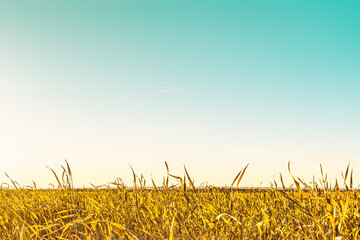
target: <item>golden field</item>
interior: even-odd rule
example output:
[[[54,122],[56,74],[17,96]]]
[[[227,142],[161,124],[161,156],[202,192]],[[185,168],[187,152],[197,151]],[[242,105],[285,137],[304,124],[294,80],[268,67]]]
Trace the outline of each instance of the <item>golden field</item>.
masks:
[[[229,188],[206,187],[196,188],[186,169],[184,178],[170,174],[167,164],[168,173],[161,186],[145,187],[145,178],[134,175],[134,185],[130,188],[125,186],[120,178],[105,186],[88,189],[73,189],[71,170],[67,162],[61,175],[53,172],[59,186],[52,189],[37,189],[35,184],[22,189],[15,181],[11,180],[12,186],[2,186],[0,192],[0,239],[337,239],[359,239],[360,223],[360,211],[359,192],[353,190],[352,173],[348,166],[343,176],[341,189],[337,183],[332,188],[324,175],[318,184],[314,182],[310,186],[300,179],[293,176],[293,185],[286,189],[280,176],[279,183],[274,182],[274,187],[267,189],[239,189],[239,184],[245,173],[246,167],[239,172]],[[169,186],[169,179],[176,179],[178,184]]]

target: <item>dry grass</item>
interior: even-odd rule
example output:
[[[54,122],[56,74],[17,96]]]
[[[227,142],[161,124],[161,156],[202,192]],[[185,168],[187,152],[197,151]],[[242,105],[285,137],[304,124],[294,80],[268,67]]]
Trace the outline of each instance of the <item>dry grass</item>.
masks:
[[[218,188],[212,187],[196,188],[187,170],[183,178],[170,174],[167,164],[168,174],[161,186],[155,186],[150,189],[145,187],[145,178],[134,175],[134,186],[128,189],[120,179],[101,188],[79,190],[73,188],[71,169],[67,163],[60,177],[53,171],[59,188],[48,190],[36,189],[36,184],[28,188],[22,188],[12,179],[12,187],[2,187],[0,191],[0,239],[7,239],[359,239],[360,212],[359,193],[352,189],[352,171],[349,175],[349,165],[343,177],[345,190],[339,190],[338,183],[332,189],[324,175],[318,185],[314,182],[311,187],[298,178],[293,177],[294,188],[285,188],[281,178],[282,188],[264,190],[254,189],[247,191],[239,191],[238,187],[247,167],[238,174],[229,188]],[[169,178],[177,179],[178,185],[169,186]]]

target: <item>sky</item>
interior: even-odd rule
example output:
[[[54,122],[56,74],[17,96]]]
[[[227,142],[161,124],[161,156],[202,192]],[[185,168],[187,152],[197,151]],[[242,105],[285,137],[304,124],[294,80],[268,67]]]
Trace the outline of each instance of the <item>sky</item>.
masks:
[[[287,186],[292,182],[286,166],[290,160],[293,174],[308,182],[312,181],[312,176],[320,177],[320,162],[331,181],[339,178],[349,162],[354,169],[354,182],[359,185],[360,155],[360,3],[356,1],[259,1],[113,1],[68,1],[0,1],[0,182],[9,182],[4,172],[21,185],[30,185],[33,179],[41,188],[57,182],[48,167],[52,168],[60,174],[66,158],[72,168],[75,186],[80,187],[108,183],[120,176],[128,186],[132,184],[130,164],[138,175],[143,174],[149,186],[152,178],[160,186],[166,173],[164,161],[168,162],[171,174],[183,176],[185,166],[197,185],[229,186],[237,173],[250,163],[240,186],[268,187],[274,179],[279,183],[279,172],[283,175]]]

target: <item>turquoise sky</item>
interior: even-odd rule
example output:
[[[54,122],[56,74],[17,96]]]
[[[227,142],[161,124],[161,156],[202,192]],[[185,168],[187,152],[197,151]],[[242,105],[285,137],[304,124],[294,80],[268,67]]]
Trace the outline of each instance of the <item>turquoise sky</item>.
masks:
[[[8,182],[5,171],[22,185],[30,184],[32,179],[44,187],[55,180],[46,165],[59,171],[66,158],[72,166],[76,185],[102,184],[120,177],[130,185],[132,178],[129,164],[150,181],[151,176],[160,185],[165,172],[164,160],[168,162],[172,173],[182,176],[184,163],[197,184],[230,185],[237,172],[249,162],[248,171],[243,180],[243,186],[266,186],[282,172],[290,185],[286,162],[291,161],[294,174],[311,182],[313,174],[320,177],[319,162],[323,165],[330,179],[339,178],[349,161],[357,172],[360,166],[360,3],[356,1],[101,1],[39,1],[1,1],[0,6],[0,153],[1,168],[0,182]]]

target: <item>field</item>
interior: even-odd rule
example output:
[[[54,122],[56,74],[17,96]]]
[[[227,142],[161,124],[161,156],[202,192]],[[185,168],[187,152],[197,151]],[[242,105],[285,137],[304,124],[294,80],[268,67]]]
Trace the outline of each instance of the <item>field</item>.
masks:
[[[337,183],[332,188],[328,183],[325,175],[319,183],[314,183],[310,186],[297,177],[293,177],[293,186],[285,187],[280,175],[279,184],[275,182],[273,188],[265,189],[240,189],[239,185],[247,167],[241,170],[229,188],[219,188],[208,186],[196,188],[188,172],[184,169],[185,177],[179,177],[168,173],[161,186],[145,187],[145,178],[134,175],[134,186],[126,187],[120,179],[105,186],[88,189],[73,189],[71,168],[66,164],[61,175],[53,172],[58,184],[54,189],[37,189],[36,184],[22,189],[15,181],[10,179],[12,186],[2,186],[0,193],[0,239],[337,239],[359,239],[360,211],[359,192],[353,190],[352,173],[348,166],[343,176],[341,189]],[[169,186],[169,179],[175,179],[179,184]]]

